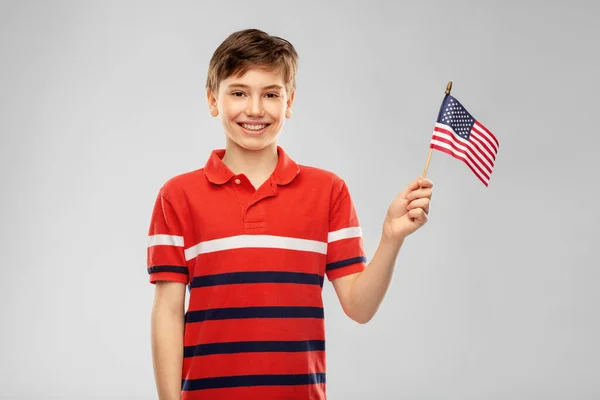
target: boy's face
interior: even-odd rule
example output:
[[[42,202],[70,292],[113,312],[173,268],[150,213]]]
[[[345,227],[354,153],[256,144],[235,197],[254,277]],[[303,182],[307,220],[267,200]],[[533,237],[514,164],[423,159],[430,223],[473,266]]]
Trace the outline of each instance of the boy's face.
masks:
[[[228,144],[239,146],[247,150],[260,150],[275,143],[276,138],[283,128],[285,118],[291,118],[291,109],[295,93],[287,93],[283,77],[283,72],[279,70],[267,70],[259,68],[251,68],[243,76],[232,76],[220,82],[218,93],[216,95],[209,90],[207,94],[211,116],[219,115],[227,137]]]

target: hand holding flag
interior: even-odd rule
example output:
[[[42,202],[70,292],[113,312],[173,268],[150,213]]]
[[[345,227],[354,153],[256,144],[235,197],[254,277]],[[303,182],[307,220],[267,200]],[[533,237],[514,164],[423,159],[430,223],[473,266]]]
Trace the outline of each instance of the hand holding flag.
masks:
[[[473,117],[456,98],[450,95],[453,82],[449,82],[438,116],[430,143],[430,149],[423,177],[419,177],[408,185],[392,202],[389,207],[383,227],[383,236],[387,239],[396,242],[400,242],[427,222],[432,194],[433,183],[426,178],[427,171],[433,150],[435,149],[448,154],[464,162],[487,188],[493,170],[499,146],[498,140],[484,125]]]
[[[385,238],[396,242],[400,242],[421,227],[427,222],[432,194],[432,190],[433,184],[431,180],[419,177],[412,182],[393,200],[388,209],[383,228],[383,234]]]

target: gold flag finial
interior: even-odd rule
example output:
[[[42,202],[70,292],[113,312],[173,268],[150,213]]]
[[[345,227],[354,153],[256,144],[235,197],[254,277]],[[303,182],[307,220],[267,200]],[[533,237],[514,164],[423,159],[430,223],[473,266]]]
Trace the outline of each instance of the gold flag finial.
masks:
[[[450,82],[447,85],[447,87],[445,91],[445,94],[448,95],[450,94],[452,87],[452,81],[448,81]]]

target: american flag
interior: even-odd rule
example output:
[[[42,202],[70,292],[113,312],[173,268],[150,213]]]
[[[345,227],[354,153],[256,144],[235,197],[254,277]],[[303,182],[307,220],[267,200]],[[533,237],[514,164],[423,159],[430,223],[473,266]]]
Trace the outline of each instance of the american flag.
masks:
[[[493,170],[499,146],[499,142],[493,134],[467,111],[458,100],[450,95],[446,95],[441,107],[430,144],[431,148],[441,151],[463,161],[482,182],[487,187]]]

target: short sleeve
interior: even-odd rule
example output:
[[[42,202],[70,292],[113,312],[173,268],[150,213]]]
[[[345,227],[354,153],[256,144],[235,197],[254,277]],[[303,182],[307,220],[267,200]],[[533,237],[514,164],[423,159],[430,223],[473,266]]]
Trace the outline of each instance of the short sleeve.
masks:
[[[343,276],[363,271],[366,267],[367,259],[364,250],[362,232],[357,214],[349,191],[345,181],[338,178],[333,187],[330,206],[328,239],[326,269],[326,275],[330,281]]]
[[[161,192],[157,196],[152,213],[148,236],[147,261],[147,270],[150,277],[150,283],[155,283],[158,281],[167,281],[180,282],[185,284],[189,283],[189,275],[184,250],[184,239],[181,224],[173,205],[167,200]]]

